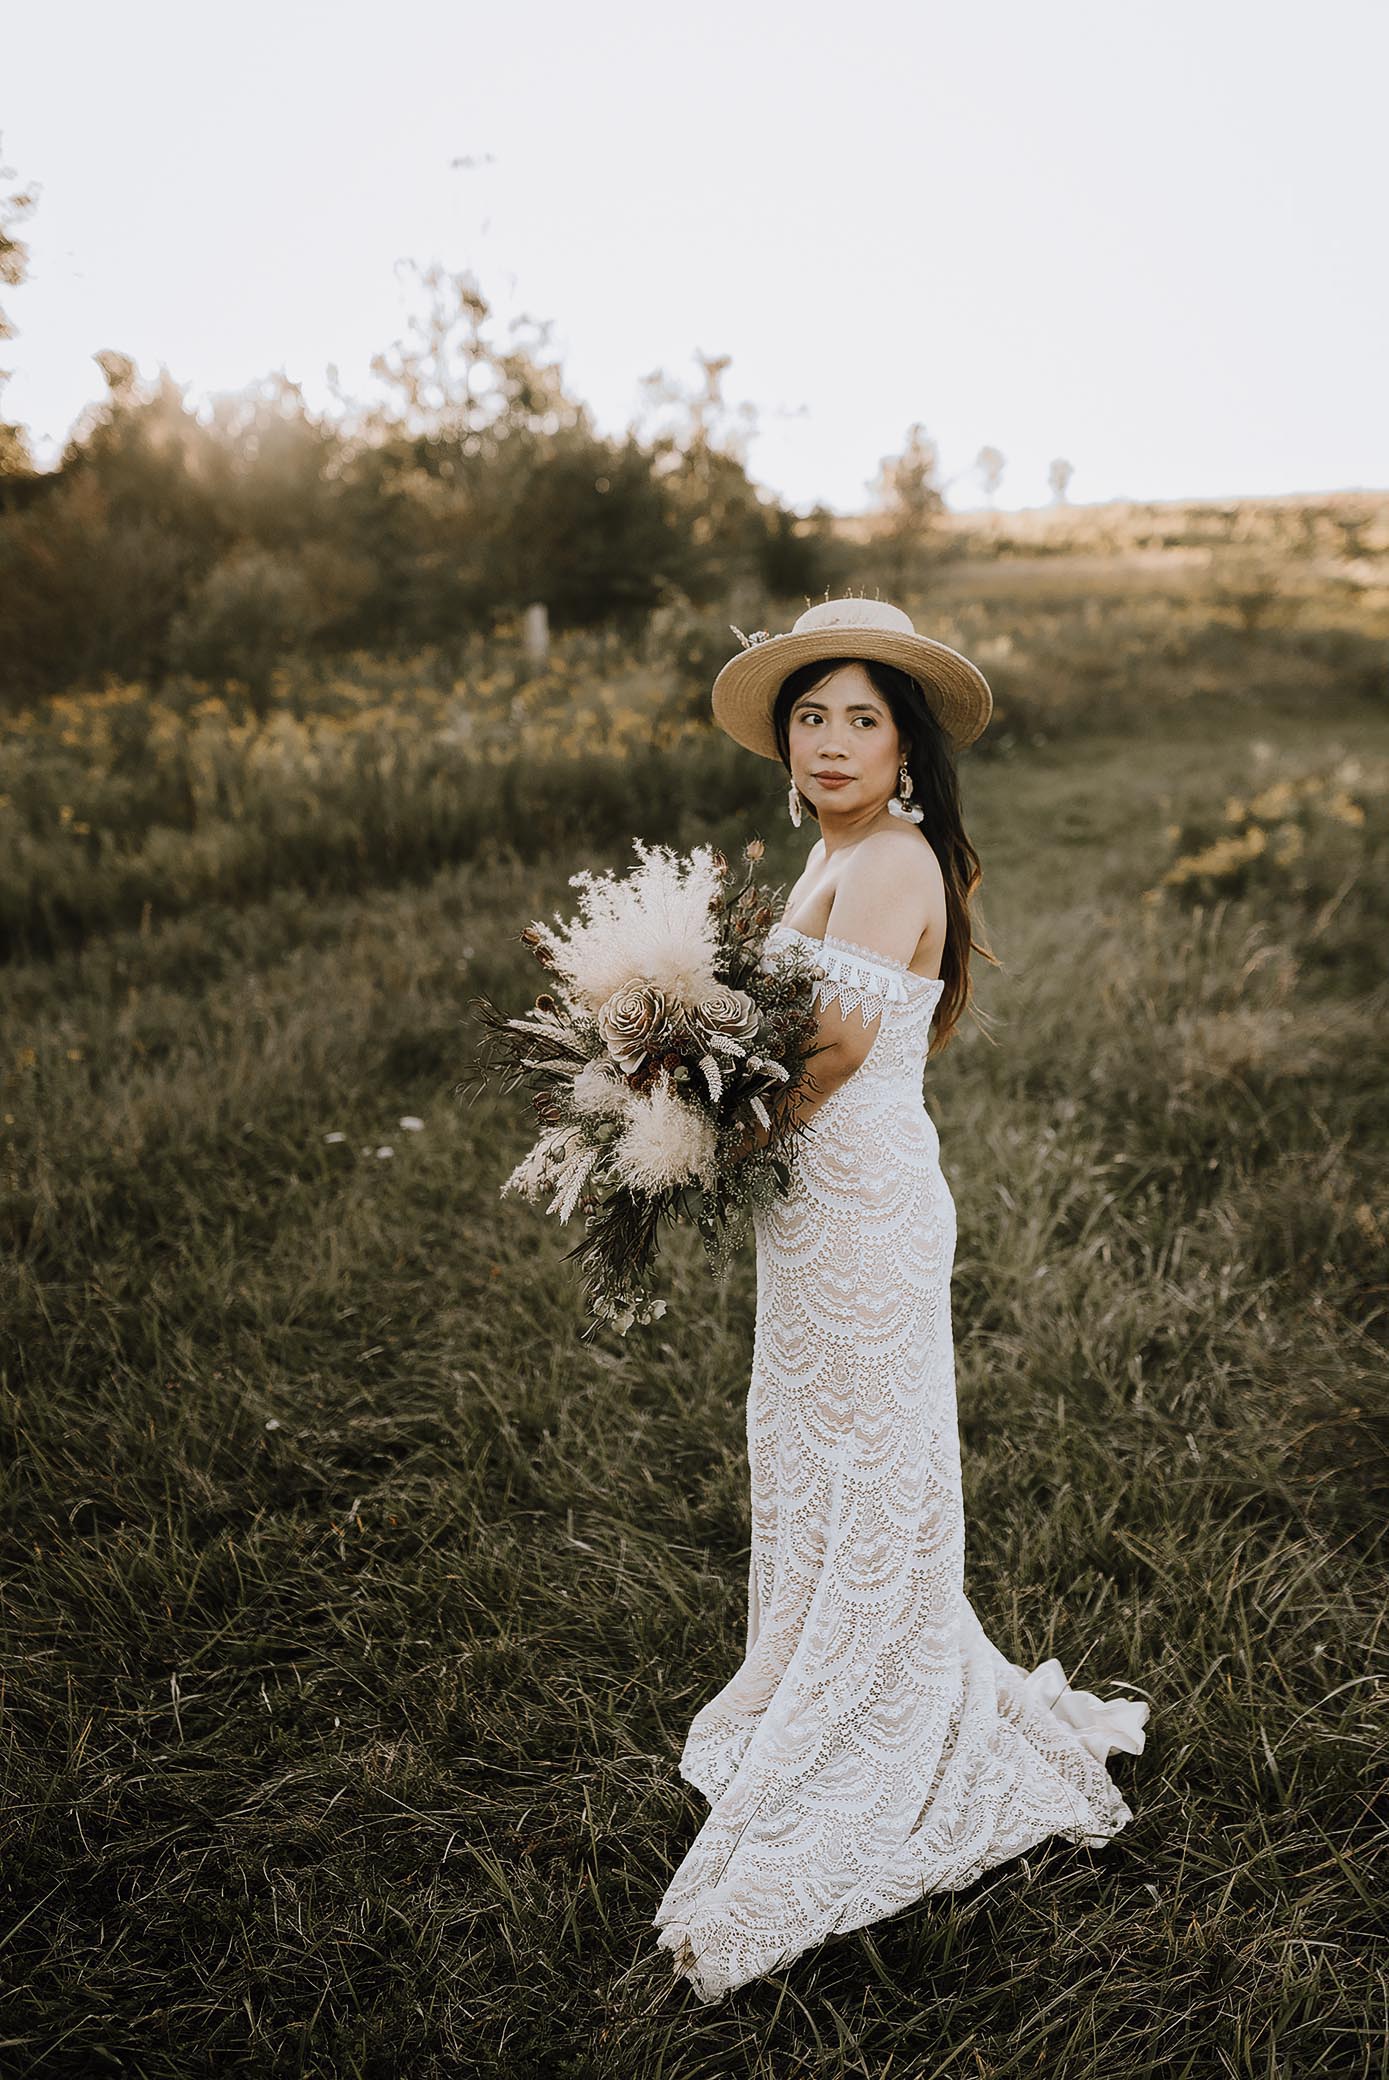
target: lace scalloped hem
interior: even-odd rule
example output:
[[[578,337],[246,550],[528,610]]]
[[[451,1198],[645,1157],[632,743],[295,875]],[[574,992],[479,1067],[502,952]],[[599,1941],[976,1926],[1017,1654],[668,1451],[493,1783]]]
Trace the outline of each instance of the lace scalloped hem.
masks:
[[[707,2005],[726,1999],[737,1988],[722,1978],[711,1981],[706,1979],[700,1969],[699,1954],[691,1940],[688,1922],[672,1921],[659,1930],[655,1947],[657,1951],[665,1950],[671,1953],[675,1979],[687,1981],[700,2001]]]
[[[892,1905],[886,1895],[875,1899],[871,1887],[846,1900],[815,1935],[804,1929],[788,1943],[774,1962],[753,1942],[743,1964],[723,1954],[721,1945],[704,1940],[702,1949],[691,1936],[698,1923],[682,1917],[648,1924],[658,1931],[655,1948],[670,1952],[676,1979],[685,1979],[703,2004],[717,2003],[745,1984],[790,1963],[831,1934],[845,1934],[896,1914],[914,1902],[904,1897]],[[1112,1753],[1142,1754],[1151,1707],[1144,1699],[1104,1698],[1069,1685],[1061,1661],[1054,1656],[1024,1675],[1022,1694],[1072,1730],[1078,1741],[1103,1769]],[[1106,1771],[1104,1780],[1110,1797],[1091,1808],[1087,1819],[1073,1827],[1051,1827],[1016,1837],[1006,1848],[1000,1845],[982,1866],[922,1887],[919,1901],[939,1890],[955,1890],[1052,1837],[1100,1850],[1131,1821],[1134,1815]],[[723,1771],[713,1771],[716,1781],[701,1785],[682,1762],[681,1775],[713,1803],[725,1787]],[[718,1913],[714,1900],[708,1900],[696,1912]]]
[[[1024,1675],[1022,1693],[1051,1711],[1055,1718],[1068,1726],[1098,1763],[1105,1765],[1111,1753],[1120,1752],[1137,1756],[1144,1750],[1150,1707],[1145,1700],[1126,1698],[1102,1699],[1094,1693],[1070,1686],[1060,1659],[1052,1657]],[[747,1726],[715,1743],[702,1745],[696,1752],[688,1743],[680,1761],[680,1776],[713,1806],[729,1785],[745,1752],[751,1729]]]

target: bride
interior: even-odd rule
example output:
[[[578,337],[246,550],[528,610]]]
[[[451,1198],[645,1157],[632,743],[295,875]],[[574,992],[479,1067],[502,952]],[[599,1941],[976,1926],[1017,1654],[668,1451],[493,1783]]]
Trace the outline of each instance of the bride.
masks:
[[[987,1636],[964,1590],[965,1546],[950,1297],[957,1217],[922,1085],[931,1027],[938,1056],[969,1000],[970,899],[981,871],[962,824],[953,756],[987,726],[993,698],[979,669],[882,600],[843,598],[811,607],[786,635],[748,637],[713,686],[714,718],[741,745],[786,765],[792,823],[808,808],[821,833],[766,943],[766,961],[798,942],[813,954],[822,1051],[785,1100],[806,1123],[792,1194],[756,1219],[757,1305],[747,1419],[752,1525],[746,1646],[741,1666],[692,1719],[679,1767],[711,1809],[665,1891],[653,1923],[677,1970],[706,2002],[779,1967],[826,1937],[886,1918],[934,1891],[959,1889],[1050,1836],[1098,1848],[1133,1817],[1105,1764],[1111,1751],[1142,1752],[1148,1703],[1072,1689],[1056,1658],[1030,1671],[1009,1661]]]

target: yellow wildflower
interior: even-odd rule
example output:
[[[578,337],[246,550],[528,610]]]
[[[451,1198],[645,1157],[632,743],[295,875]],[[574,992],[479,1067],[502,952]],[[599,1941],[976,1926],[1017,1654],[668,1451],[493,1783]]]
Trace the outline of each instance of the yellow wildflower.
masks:
[[[1295,795],[1292,784],[1286,778],[1274,782],[1251,800],[1248,806],[1249,813],[1266,821],[1274,820],[1287,815],[1294,805]]]
[[[1363,826],[1365,820],[1365,811],[1362,805],[1342,788],[1329,798],[1325,805],[1327,812],[1342,822],[1353,827]]]

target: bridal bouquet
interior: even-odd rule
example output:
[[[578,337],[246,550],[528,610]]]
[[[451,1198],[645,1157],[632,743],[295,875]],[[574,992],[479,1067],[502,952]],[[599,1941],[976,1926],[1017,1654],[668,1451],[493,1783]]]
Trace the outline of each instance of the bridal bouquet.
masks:
[[[500,1189],[539,1201],[564,1224],[577,1211],[585,1218],[585,1238],[566,1254],[579,1260],[592,1316],[625,1332],[666,1312],[650,1288],[662,1221],[695,1220],[711,1267],[721,1273],[745,1235],[751,1214],[790,1188],[795,1143],[805,1128],[766,1101],[798,1078],[816,1048],[812,969],[799,945],[769,968],[761,959],[773,901],[752,875],[765,847],[755,838],[743,851],[747,867],[738,887],[722,852],[705,845],[684,856],[637,839],[638,866],[623,877],[584,870],[569,879],[581,891],[578,917],[533,923],[520,935],[549,976],[549,986],[524,1016],[509,1016],[484,998],[474,1000],[478,1018],[498,1042],[474,1080],[530,1085],[540,1136]],[[758,1146],[753,1121],[769,1138]]]

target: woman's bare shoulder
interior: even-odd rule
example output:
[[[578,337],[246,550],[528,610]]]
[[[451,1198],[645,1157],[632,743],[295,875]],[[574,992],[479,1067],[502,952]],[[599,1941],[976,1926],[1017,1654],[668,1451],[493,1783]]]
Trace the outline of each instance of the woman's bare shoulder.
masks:
[[[909,964],[916,956],[923,938],[933,931],[941,936],[945,906],[943,877],[932,847],[911,825],[903,835],[893,831],[874,833],[857,845],[849,858],[831,909],[830,932]]]
[[[886,888],[904,876],[912,888],[928,892],[943,888],[943,874],[935,850],[918,826],[904,820],[898,828],[889,828],[873,832],[855,847],[846,864],[846,871],[858,879]]]

